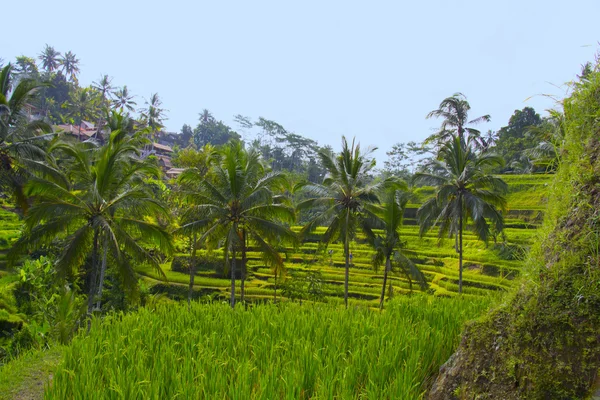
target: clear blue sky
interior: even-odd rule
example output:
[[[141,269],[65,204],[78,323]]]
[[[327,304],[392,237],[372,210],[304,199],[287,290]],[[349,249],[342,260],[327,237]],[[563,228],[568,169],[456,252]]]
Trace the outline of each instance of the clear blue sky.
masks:
[[[81,60],[80,84],[87,85],[105,73],[113,77],[116,85],[126,84],[138,98],[138,106],[155,91],[159,93],[168,111],[167,130],[178,131],[185,122],[195,127],[198,114],[204,107],[234,128],[233,114],[272,119],[293,131],[339,149],[341,135],[354,136],[364,145],[379,146],[377,154],[380,166],[387,150],[396,142],[419,141],[429,135],[439,122],[424,118],[443,98],[462,91],[471,103],[473,117],[490,113],[493,121],[480,127],[484,131],[504,126],[515,109],[532,106],[539,112],[554,105],[552,100],[540,94],[564,95],[562,84],[574,78],[583,63],[592,60],[598,48],[600,1],[419,1],[209,1],[48,1],[30,1],[4,3],[0,56],[8,61],[19,55],[37,56],[47,42],[61,52],[72,50]]]

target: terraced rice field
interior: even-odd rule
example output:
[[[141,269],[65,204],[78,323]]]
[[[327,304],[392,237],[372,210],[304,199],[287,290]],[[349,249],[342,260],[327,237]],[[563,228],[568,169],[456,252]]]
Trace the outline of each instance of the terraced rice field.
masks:
[[[508,209],[505,218],[505,242],[500,236],[496,246],[491,242],[487,246],[467,231],[464,236],[464,263],[463,290],[465,297],[477,297],[492,292],[500,292],[509,289],[520,274],[522,249],[528,247],[536,237],[537,229],[542,221],[546,192],[552,175],[508,175],[502,177],[509,184]],[[279,277],[276,286],[274,272],[263,264],[259,253],[250,251],[248,255],[248,275],[246,283],[246,297],[250,300],[257,301],[274,298],[277,289],[277,296],[281,297],[281,284],[296,272],[301,274],[311,271],[319,271],[322,282],[323,300],[332,303],[341,303],[343,295],[344,269],[343,247],[341,243],[332,243],[326,250],[319,244],[320,236],[327,228],[321,227],[297,249],[290,248],[282,249],[287,277]],[[407,206],[401,235],[406,244],[407,253],[426,276],[429,285],[428,292],[438,296],[455,296],[458,289],[458,255],[454,248],[454,241],[449,239],[439,244],[435,230],[421,238],[415,218],[417,207],[434,191],[430,188],[419,188],[414,204]],[[377,306],[383,278],[381,271],[375,272],[372,265],[372,250],[360,237],[351,246],[353,257],[350,274],[349,293],[351,304]],[[187,296],[188,273],[171,271],[171,264],[167,262],[162,265],[169,283],[162,282],[158,273],[146,267],[141,267],[138,271],[149,285],[153,286],[155,292],[166,292],[177,299]],[[201,266],[195,278],[195,295],[227,298],[231,282],[214,271]],[[405,294],[409,292],[409,281],[404,277],[395,273],[391,278],[394,294]],[[210,256],[222,259],[222,252],[217,250]],[[236,286],[239,296],[240,284],[238,280]],[[302,227],[293,227],[296,232]],[[183,252],[179,256],[187,256]]]

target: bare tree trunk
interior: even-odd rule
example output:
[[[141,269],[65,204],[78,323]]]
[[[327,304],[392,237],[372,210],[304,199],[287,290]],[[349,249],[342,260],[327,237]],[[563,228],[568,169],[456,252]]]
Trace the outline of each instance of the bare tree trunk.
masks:
[[[92,260],[92,265],[89,285],[88,298],[88,303],[87,310],[88,320],[87,331],[89,332],[91,328],[91,320],[93,308],[94,301],[94,295],[96,292],[97,268],[98,248],[98,237],[99,235],[98,228],[95,228],[94,233],[93,239]]]
[[[103,284],[105,276],[105,274],[107,266],[107,260],[108,242],[108,238],[106,237],[104,241],[104,251],[101,269],[100,274],[100,278],[98,292],[98,300],[96,305],[96,309],[100,311],[101,305],[102,296],[103,288]]]
[[[384,305],[385,291],[387,282],[388,274],[391,264],[390,256],[386,256],[386,263],[384,271],[384,278],[383,282],[381,295],[380,300],[380,310],[383,310]]]
[[[348,226],[349,222],[349,210],[348,208],[346,217],[345,238],[344,242],[345,262],[345,273],[344,294],[344,298],[345,308],[348,309],[348,301],[349,279],[349,238],[348,234],[349,228]]]
[[[193,291],[196,269],[196,256],[197,236],[195,232],[192,239],[191,250],[191,261],[189,270],[190,276],[189,288],[188,295],[188,307],[191,307],[191,300],[193,295]]]

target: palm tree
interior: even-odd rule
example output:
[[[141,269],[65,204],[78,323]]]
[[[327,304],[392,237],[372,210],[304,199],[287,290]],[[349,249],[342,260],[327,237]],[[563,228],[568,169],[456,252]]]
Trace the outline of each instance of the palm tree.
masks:
[[[113,100],[113,107],[120,109],[121,114],[126,110],[130,112],[136,111],[134,107],[137,103],[132,100],[136,97],[131,95],[126,85],[123,86],[123,87],[113,92],[114,99]]]
[[[159,97],[157,93],[153,93],[150,98],[150,99],[145,102],[148,108],[141,110],[141,116],[145,124],[150,130],[151,138],[153,147],[155,140],[155,136],[157,132],[164,127],[163,123],[165,118],[165,109],[161,108],[162,102]]]
[[[181,187],[184,199],[187,193],[199,192],[201,189],[201,182],[205,179],[211,179],[213,166],[218,160],[218,155],[216,150],[211,144],[207,144],[198,151],[190,147],[183,150],[180,153],[179,161],[180,165],[186,168],[178,178],[178,183]],[[190,276],[188,295],[188,305],[191,304],[196,270],[196,253],[198,248],[197,233],[193,233],[190,237],[191,243],[190,249],[191,259],[189,272]]]
[[[383,234],[377,234],[373,239],[371,243],[375,251],[373,258],[374,267],[377,269],[380,265],[384,264],[384,275],[380,300],[380,310],[383,309],[388,276],[392,270],[394,262],[399,266],[402,272],[409,281],[410,289],[412,293],[412,279],[415,279],[420,285],[422,289],[427,288],[427,283],[424,275],[416,266],[402,251],[403,244],[400,237],[400,229],[402,225],[404,209],[409,199],[409,194],[403,191],[405,185],[398,184],[387,189],[383,197],[384,203],[379,211],[380,217],[384,225]]]
[[[64,72],[65,76],[68,76],[71,82],[76,82],[78,73],[80,72],[79,65],[80,60],[77,59],[75,54],[70,51],[67,51],[60,60],[60,63],[62,67],[62,71]]]
[[[31,171],[38,170],[44,166],[39,162],[45,158],[45,153],[35,142],[49,136],[40,134],[49,134],[53,130],[47,123],[38,120],[32,121],[28,118],[26,108],[36,99],[38,91],[45,85],[30,79],[20,79],[17,85],[13,88],[13,82],[15,78],[13,66],[9,63],[0,72],[0,191],[12,193],[17,205],[26,213],[28,204],[23,188],[25,182],[30,175]]]
[[[372,228],[378,224],[378,219],[371,205],[378,202],[377,192],[382,186],[382,182],[376,183],[371,180],[369,174],[375,165],[375,160],[368,157],[376,149],[369,149],[363,153],[359,145],[353,141],[349,147],[345,137],[342,137],[342,152],[336,156],[321,148],[318,154],[327,174],[322,184],[307,184],[305,189],[312,198],[301,202],[297,205],[297,210],[320,210],[316,216],[305,225],[301,232],[302,236],[312,231],[319,225],[327,224],[328,228],[322,237],[322,241],[327,244],[337,239],[342,241],[344,245],[345,265],[345,275],[344,298],[346,309],[348,305],[348,296],[350,253],[349,247],[358,227],[370,239],[374,238]]]
[[[25,217],[25,232],[11,251],[11,261],[27,249],[37,249],[48,245],[57,239],[63,240],[56,266],[63,275],[69,275],[75,270],[88,265],[88,315],[92,314],[95,297],[101,293],[108,259],[115,266],[127,286],[133,288],[137,279],[131,262],[151,264],[164,276],[157,260],[147,248],[153,248],[168,254],[173,250],[169,234],[149,219],[167,215],[166,209],[154,198],[145,185],[144,178],[159,175],[158,168],[139,159],[140,134],[131,136],[124,130],[119,129],[112,132],[107,143],[100,147],[90,142],[82,143],[78,142],[60,141],[51,147],[50,152],[61,157],[50,159],[53,169],[64,171],[60,179],[33,178],[27,186],[28,193],[38,200]]]
[[[70,95],[69,101],[62,105],[67,109],[66,116],[73,119],[78,125],[78,136],[81,136],[81,126],[84,121],[89,121],[94,119],[99,115],[97,94],[90,88],[77,88],[68,94]]]
[[[106,75],[102,75],[100,79],[96,82],[92,82],[92,88],[98,92],[100,96],[100,105],[101,111],[99,114],[98,120],[96,126],[96,133],[98,137],[103,128],[103,122],[102,113],[108,113],[109,111],[110,94],[113,88],[111,84],[113,79]]]
[[[242,271],[245,270],[245,255],[249,242],[253,243],[262,254],[265,262],[272,266],[283,266],[283,259],[271,243],[276,241],[295,242],[296,236],[284,223],[293,221],[294,210],[283,204],[273,192],[273,187],[279,184],[285,179],[284,175],[266,171],[260,159],[259,153],[253,149],[245,150],[239,142],[231,142],[221,150],[219,163],[213,167],[213,179],[203,179],[200,183],[200,190],[194,193],[189,193],[187,197],[191,205],[182,216],[183,222],[179,232],[187,235],[200,234],[199,241],[212,247],[223,246],[226,266],[230,266],[231,280],[230,304],[233,308],[235,304],[235,290],[236,264],[240,251],[242,256]]]
[[[38,58],[42,61],[42,66],[46,72],[51,73],[58,69],[60,65],[60,59],[61,53],[57,51],[53,47],[46,44],[44,49]]]
[[[458,136],[461,140],[465,140],[465,135],[473,138],[474,142],[477,146],[481,145],[480,138],[481,134],[480,131],[468,125],[475,125],[484,122],[489,122],[491,118],[488,114],[469,121],[468,113],[471,108],[465,96],[461,93],[456,93],[452,96],[444,99],[436,110],[431,111],[426,118],[444,118],[439,131],[425,140],[429,142],[434,141],[439,145],[453,135]]]
[[[503,159],[491,153],[484,152],[479,154],[473,148],[471,139],[463,140],[457,135],[451,135],[451,140],[442,145],[439,154],[439,161],[434,161],[435,167],[433,173],[417,173],[414,180],[419,183],[437,186],[435,196],[425,202],[417,211],[417,218],[420,225],[420,235],[424,234],[434,226],[439,226],[438,237],[440,241],[446,236],[455,237],[458,242],[459,266],[459,293],[462,293],[463,251],[463,231],[467,223],[471,221],[471,228],[480,240],[487,242],[490,235],[490,222],[493,226],[494,232],[499,233],[503,228],[503,217],[499,210],[504,208],[506,204],[505,194],[507,186],[503,180],[487,173],[488,168],[503,164]]]
[[[561,111],[550,109],[548,112],[549,116],[545,118],[542,124],[538,126],[533,126],[528,129],[528,134],[533,135],[540,141],[534,148],[523,150],[522,158],[526,158],[532,166],[537,165],[544,166],[547,172],[554,171],[560,163],[560,149],[564,143],[566,131],[565,124],[565,116]]]

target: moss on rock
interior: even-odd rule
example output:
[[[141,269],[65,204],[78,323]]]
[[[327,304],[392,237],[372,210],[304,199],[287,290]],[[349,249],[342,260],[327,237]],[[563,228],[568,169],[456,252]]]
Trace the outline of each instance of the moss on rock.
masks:
[[[560,152],[560,169],[554,180],[541,238],[529,256],[526,276],[521,287],[498,308],[480,320],[467,326],[458,350],[443,367],[429,394],[429,399],[585,399],[590,395],[600,367],[600,141],[600,74],[597,63],[595,71],[584,80],[575,84],[572,95],[563,102],[565,117],[563,128],[565,139]]]

